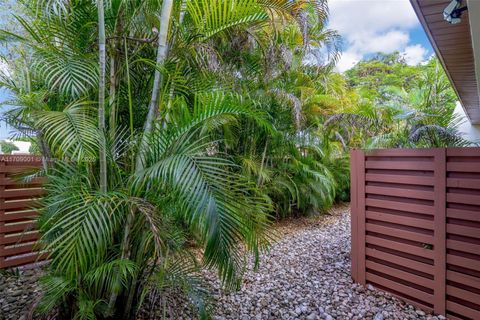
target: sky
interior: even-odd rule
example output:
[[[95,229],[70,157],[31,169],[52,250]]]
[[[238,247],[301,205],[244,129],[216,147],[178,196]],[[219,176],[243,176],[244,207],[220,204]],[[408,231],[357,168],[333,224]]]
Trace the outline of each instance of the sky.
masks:
[[[329,0],[330,15],[328,28],[338,31],[343,39],[343,50],[341,58],[337,66],[338,71],[343,72],[347,70],[360,60],[368,57],[378,52],[390,53],[397,51],[404,55],[406,62],[413,65],[426,61],[434,52],[414,12],[409,0]]]
[[[6,139],[10,137],[12,129],[7,125],[5,121],[0,121],[0,140]],[[0,88],[0,105],[7,100],[11,98],[6,90]],[[2,72],[6,72],[6,67],[4,63],[0,59],[0,71]],[[4,111],[9,107],[1,105],[3,106],[0,106],[0,116],[2,116],[3,111]]]

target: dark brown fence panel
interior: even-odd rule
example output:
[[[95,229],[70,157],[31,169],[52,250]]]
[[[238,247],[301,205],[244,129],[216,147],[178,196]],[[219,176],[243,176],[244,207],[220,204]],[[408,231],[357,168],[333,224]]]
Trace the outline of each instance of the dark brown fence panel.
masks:
[[[43,194],[42,184],[43,180],[36,178],[26,183],[22,183],[19,175],[23,172],[33,171],[37,168],[41,167],[41,158],[32,156],[14,155],[10,156],[4,155],[0,155],[0,269],[19,266],[35,262],[45,257],[43,253],[36,251],[36,242],[39,237],[35,222],[37,215],[35,208],[38,200]]]
[[[428,311],[465,319],[480,319],[480,148],[441,149],[410,149],[376,150],[365,153],[356,149],[351,153],[352,213],[352,277],[361,284],[370,283]]]
[[[480,151],[476,149],[466,149],[454,148],[447,150],[447,169],[446,182],[447,188],[446,196],[447,200],[446,209],[447,216],[446,225],[446,261],[447,265],[446,272],[446,289],[447,299],[446,306],[448,315],[460,317],[464,316],[474,319],[480,319]]]

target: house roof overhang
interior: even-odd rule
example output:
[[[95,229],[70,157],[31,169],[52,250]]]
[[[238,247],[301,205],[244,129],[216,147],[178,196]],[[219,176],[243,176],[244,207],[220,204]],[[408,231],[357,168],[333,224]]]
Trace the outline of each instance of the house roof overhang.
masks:
[[[469,119],[472,124],[480,124],[480,15],[480,0],[463,0],[464,5],[467,5],[468,10],[463,12],[460,23],[456,24],[450,24],[444,20],[443,11],[452,0],[410,0],[411,3],[424,29],[456,92],[462,106]]]

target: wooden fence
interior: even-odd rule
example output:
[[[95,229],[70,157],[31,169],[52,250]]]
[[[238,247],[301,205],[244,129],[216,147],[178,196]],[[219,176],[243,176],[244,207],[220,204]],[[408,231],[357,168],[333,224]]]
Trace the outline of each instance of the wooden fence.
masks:
[[[38,238],[38,231],[36,230],[35,221],[37,214],[35,210],[36,202],[43,193],[41,178],[36,178],[26,183],[19,182],[19,173],[35,168],[41,167],[42,163],[40,157],[24,155],[0,155],[0,269],[19,266],[35,262],[45,257],[45,255],[38,251],[35,245]]]
[[[355,281],[362,284],[369,283],[427,311],[448,316],[453,319],[480,319],[480,148],[441,148],[437,149],[405,149],[377,150],[366,152],[355,150],[351,152],[352,258],[352,275]]]

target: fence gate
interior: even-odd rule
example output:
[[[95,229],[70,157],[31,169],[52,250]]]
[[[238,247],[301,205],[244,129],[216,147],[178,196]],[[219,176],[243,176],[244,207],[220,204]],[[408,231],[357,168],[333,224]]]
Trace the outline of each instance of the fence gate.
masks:
[[[355,281],[361,284],[369,283],[427,311],[445,315],[453,319],[480,319],[480,148],[437,148],[433,149],[390,149],[369,151],[353,150],[351,154],[352,276]]]
[[[19,173],[29,169],[37,168],[41,166],[41,157],[14,155],[10,156],[6,155],[0,155],[0,269],[19,266],[35,262],[39,259],[44,258],[40,252],[37,252],[35,244],[39,237],[34,220],[38,216],[35,210],[36,202],[43,192],[41,179],[36,178],[26,183],[19,182]]]

